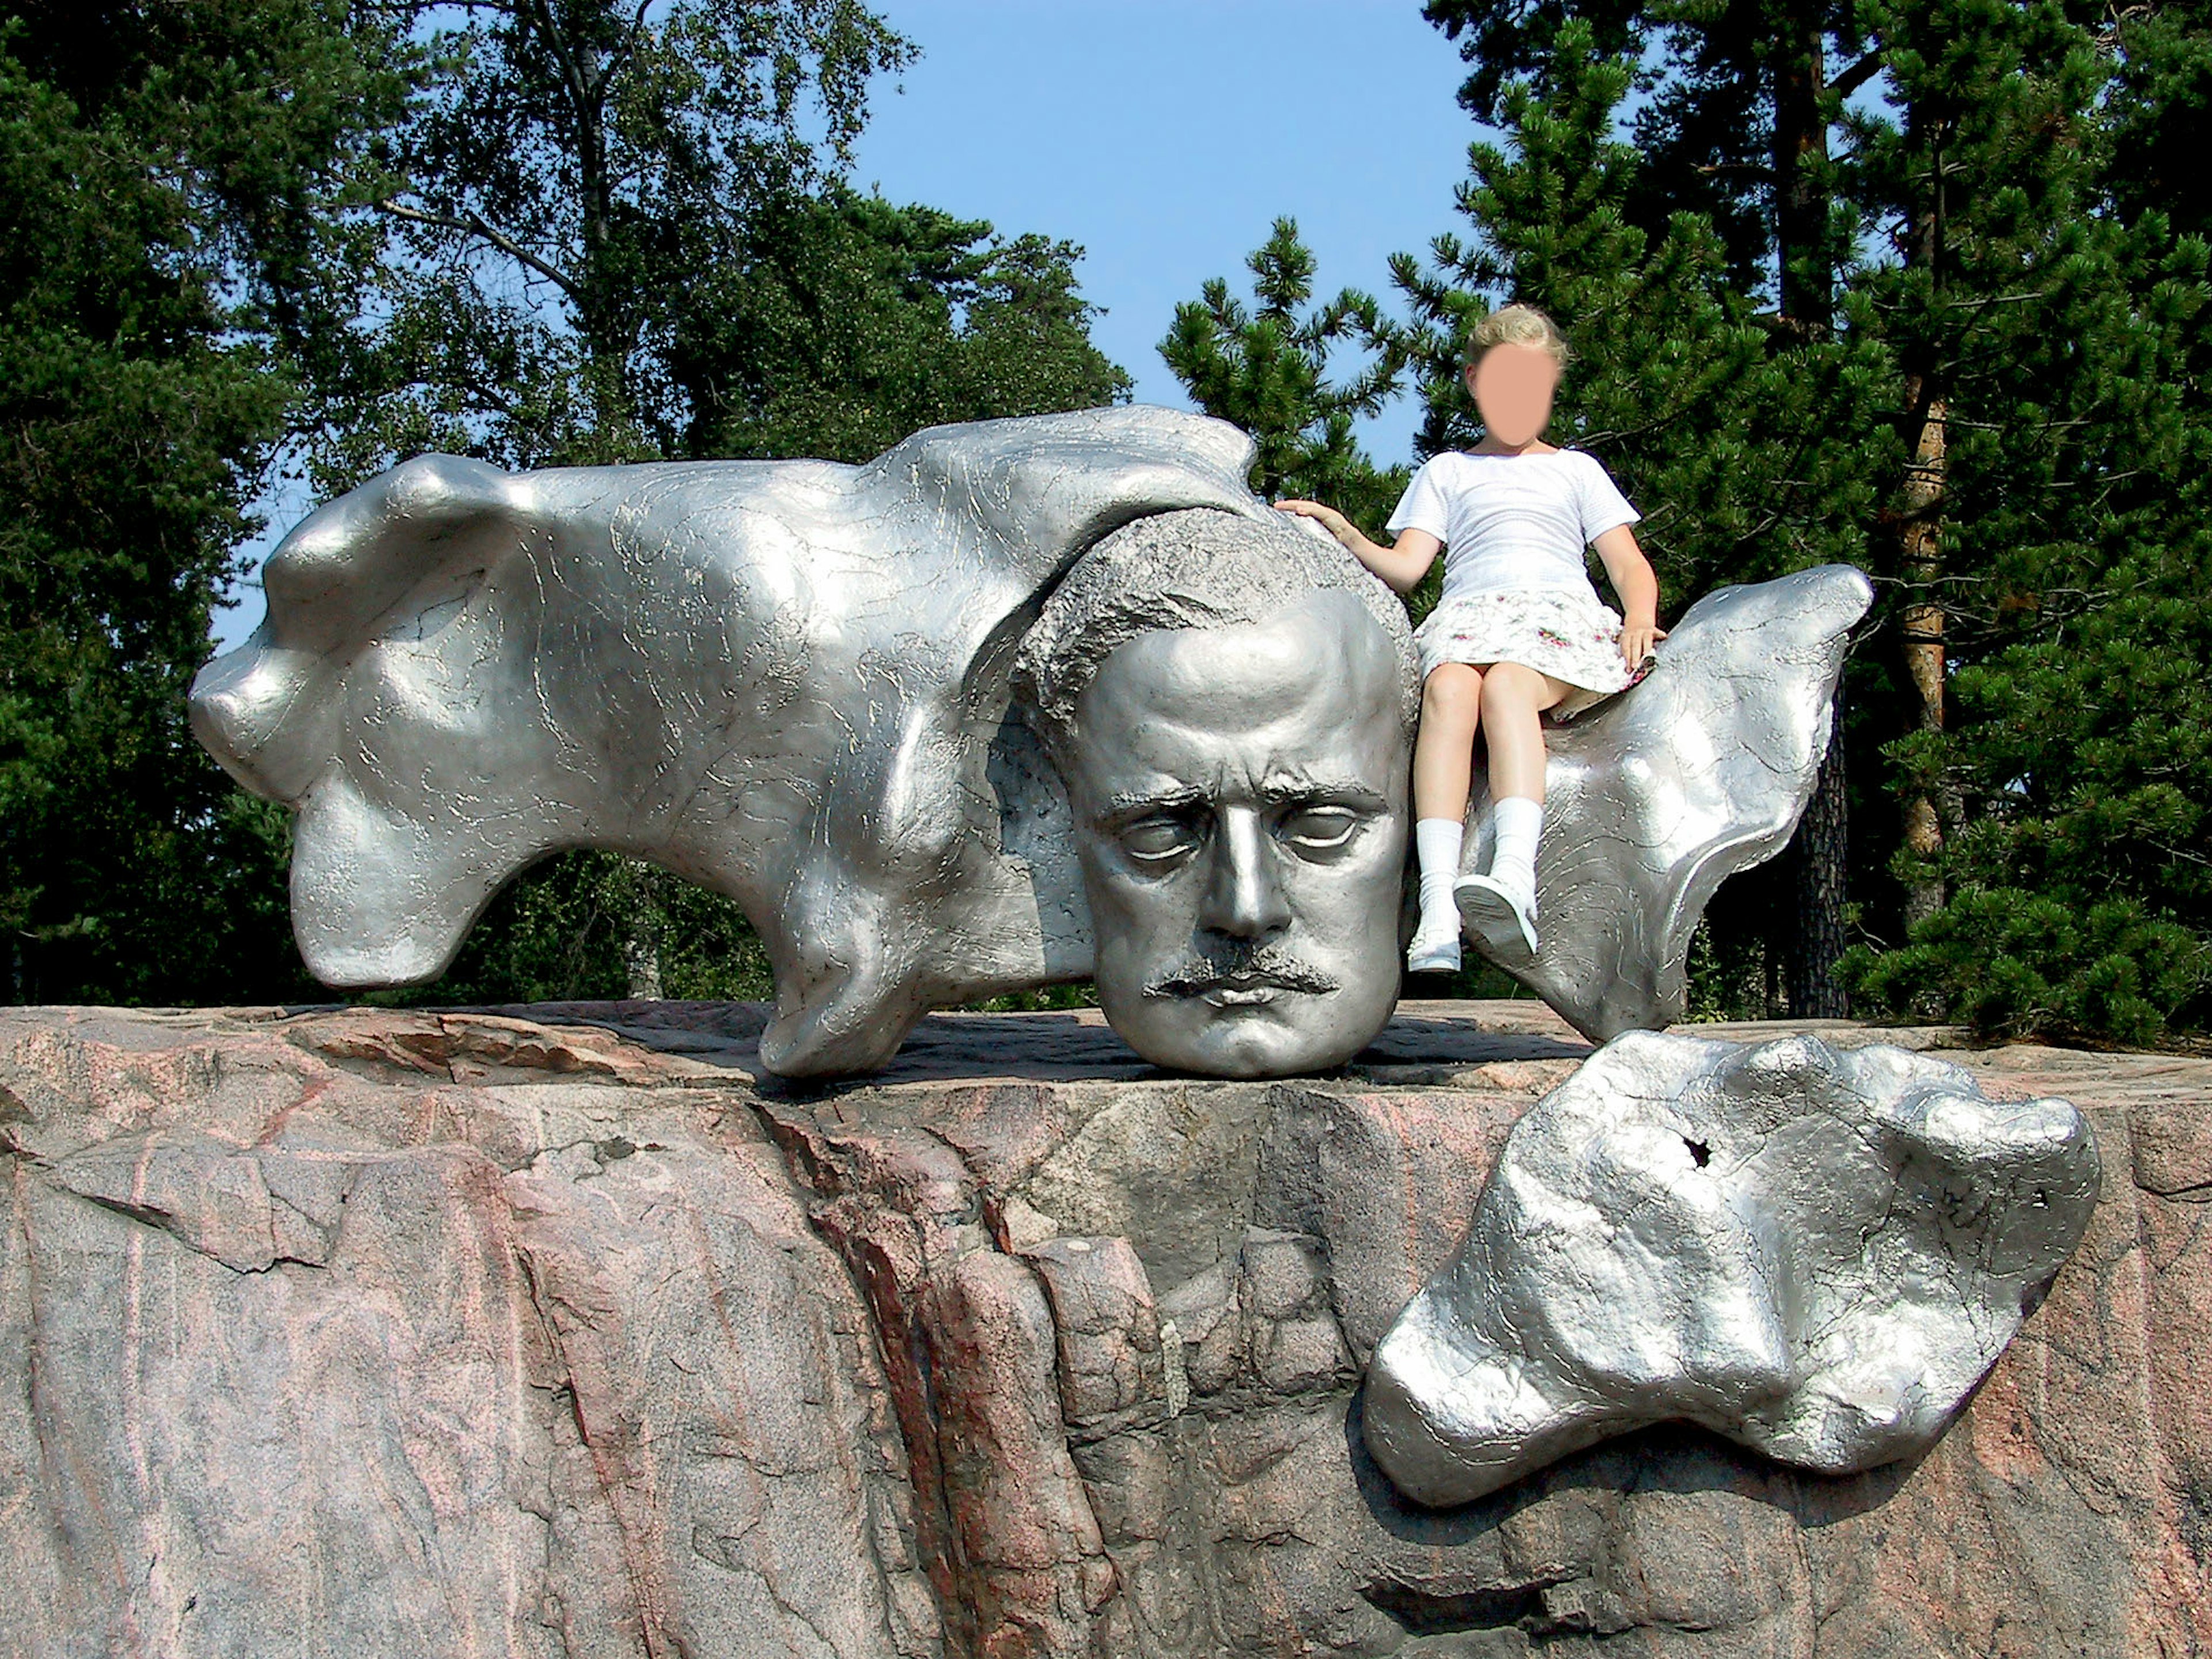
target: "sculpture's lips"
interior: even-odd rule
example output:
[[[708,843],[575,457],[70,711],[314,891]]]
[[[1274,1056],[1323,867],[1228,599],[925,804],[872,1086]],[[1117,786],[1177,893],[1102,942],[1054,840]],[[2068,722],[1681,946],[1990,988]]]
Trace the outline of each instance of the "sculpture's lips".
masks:
[[[1227,969],[1208,963],[1187,964],[1146,985],[1143,994],[1149,998],[1198,999],[1216,1008],[1265,1006],[1284,993],[1323,994],[1340,989],[1338,980],[1310,965],[1292,960],[1277,960],[1262,966]]]
[[[1216,1008],[1247,1006],[1259,1006],[1272,1002],[1285,988],[1272,983],[1256,982],[1243,985],[1224,982],[1199,993],[1200,999]]]

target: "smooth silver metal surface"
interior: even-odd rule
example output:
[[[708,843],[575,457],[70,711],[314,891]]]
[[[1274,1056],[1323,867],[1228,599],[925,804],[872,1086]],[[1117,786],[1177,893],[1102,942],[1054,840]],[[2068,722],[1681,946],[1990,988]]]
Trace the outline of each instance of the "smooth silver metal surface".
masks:
[[[249,642],[204,668],[193,690],[194,730],[246,787],[295,807],[294,927],[309,969],[333,986],[368,988],[434,978],[501,884],[550,852],[595,846],[649,860],[737,900],[762,936],[775,974],[778,1014],[762,1042],[764,1063],[787,1076],[860,1073],[884,1062],[926,1010],[1091,974],[1093,903],[1111,911],[1097,957],[1102,1001],[1132,1046],[1163,1064],[1250,1077],[1334,1064],[1382,1025],[1396,988],[1400,890],[1386,868],[1405,831],[1404,778],[1384,660],[1410,661],[1403,614],[1334,544],[1267,509],[1246,487],[1250,441],[1222,422],[1141,407],[945,427],[918,434],[864,467],[812,462],[713,462],[504,473],[471,460],[425,456],[318,510],[286,537],[264,570],[270,615]],[[1515,970],[1583,1029],[1606,1032],[1679,1014],[1688,933],[1720,875],[1778,848],[1811,787],[1844,627],[1864,605],[1863,579],[1837,570],[1715,597],[1687,617],[1650,680],[1555,738],[1544,865],[1545,955]],[[1213,849],[1171,881],[1129,878],[1097,808],[1104,773],[1127,762],[1135,723],[1182,731],[1184,752],[1162,756]],[[1314,971],[1274,973],[1199,911],[1215,888],[1247,909],[1288,907],[1274,939]],[[1302,814],[1352,781],[1390,800],[1346,856],[1328,857]],[[1279,864],[1275,897],[1259,902],[1261,851]],[[1091,793],[1080,834],[1062,774]]]
[[[1468,928],[1468,941],[1596,1042],[1636,1029],[1657,1030],[1686,1017],[1688,946],[1706,904],[1725,877],[1771,858],[1786,845],[1810,798],[1826,747],[1849,630],[1872,603],[1871,584],[1853,568],[1828,565],[1763,584],[1722,588],[1692,606],[1663,643],[1652,672],[1632,689],[1578,719],[1547,731],[1546,823],[1538,864],[1540,951],[1531,958],[1517,937],[1489,940]],[[1495,836],[1490,800],[1479,781],[1469,814],[1462,872],[1487,871]]]
[[[264,571],[270,616],[249,642],[204,669],[192,696],[195,732],[246,787],[298,808],[292,876],[294,927],[309,969],[334,986],[400,984],[437,975],[498,887],[534,860],[568,847],[604,847],[653,860],[737,900],[763,938],[776,975],[779,1015],[762,1044],[764,1061],[787,1075],[864,1071],[886,1060],[925,1009],[1086,974],[1090,933],[1058,783],[1026,727],[1007,719],[1007,667],[1047,588],[1099,538],[1140,515],[1196,506],[1272,520],[1244,483],[1250,441],[1225,423],[1160,409],[1116,409],[930,429],[866,465],[714,462],[506,473],[446,456],[414,460],[319,510],[285,538]]]
[[[1110,535],[1079,562],[1044,607],[1017,659],[1015,692],[1042,732],[1070,790],[1077,851],[1097,940],[1093,975],[1112,1027],[1146,1058],[1176,1068],[1237,1077],[1284,1076],[1342,1063],[1387,1024],[1398,990],[1412,726],[1419,697],[1418,658],[1401,606],[1338,544],[1279,514],[1264,526],[1216,512],[1177,512],[1141,520]]]
[[[1960,1067],[1884,1046],[1840,1052],[1808,1036],[1753,1045],[1636,1032],[1613,1041],[1522,1119],[1506,1141],[1457,1256],[1410,1302],[1371,1356],[1364,1407],[1365,1440],[1379,1467],[1413,1500],[1438,1507],[1482,1497],[1576,1449],[1637,1426],[1672,1419],[1698,1423],[1780,1461],[1829,1474],[1863,1470],[1921,1452],[1935,1442],[2001,1353],[2084,1234],[2101,1180],[2095,1141],[2081,1115],[2064,1101],[1992,1102]]]

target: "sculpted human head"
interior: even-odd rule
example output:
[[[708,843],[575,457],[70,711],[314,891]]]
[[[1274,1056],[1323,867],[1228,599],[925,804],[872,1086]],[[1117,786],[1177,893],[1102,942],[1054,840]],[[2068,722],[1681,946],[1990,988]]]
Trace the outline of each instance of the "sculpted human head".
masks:
[[[1397,995],[1413,655],[1402,611],[1346,554],[1291,525],[1197,510],[1146,518],[1106,538],[1062,582],[1024,643],[1017,669],[1067,787],[1094,935],[1096,984],[1107,1017],[1125,1040],[1157,1064],[1223,1076],[1273,1076],[1323,1068],[1349,1059],[1386,1023]]]

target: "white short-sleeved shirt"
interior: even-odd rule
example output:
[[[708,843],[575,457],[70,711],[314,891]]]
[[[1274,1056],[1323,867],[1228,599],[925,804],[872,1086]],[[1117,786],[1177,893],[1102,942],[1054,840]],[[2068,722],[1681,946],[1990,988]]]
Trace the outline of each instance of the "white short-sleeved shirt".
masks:
[[[1587,571],[1584,550],[1605,532],[1640,520],[1596,458],[1576,450],[1507,456],[1451,452],[1434,457],[1419,468],[1386,526],[1393,535],[1412,527],[1436,535],[1447,547],[1443,599],[1474,593],[1525,589],[1579,591],[1595,598]]]

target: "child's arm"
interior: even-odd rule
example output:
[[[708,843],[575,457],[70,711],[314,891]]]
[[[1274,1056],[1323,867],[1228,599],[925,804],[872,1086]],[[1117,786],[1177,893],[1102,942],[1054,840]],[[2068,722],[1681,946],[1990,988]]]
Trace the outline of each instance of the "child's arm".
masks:
[[[1619,641],[1624,661],[1632,672],[1638,667],[1666,633],[1656,627],[1658,586],[1655,571],[1626,524],[1603,532],[1593,543],[1622,605],[1624,623]]]
[[[1393,546],[1387,549],[1372,541],[1335,509],[1311,501],[1292,499],[1276,502],[1275,508],[1316,521],[1359,560],[1361,563],[1400,594],[1407,592],[1419,584],[1443,548],[1443,541],[1429,532],[1410,527],[1399,533]]]

